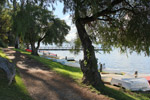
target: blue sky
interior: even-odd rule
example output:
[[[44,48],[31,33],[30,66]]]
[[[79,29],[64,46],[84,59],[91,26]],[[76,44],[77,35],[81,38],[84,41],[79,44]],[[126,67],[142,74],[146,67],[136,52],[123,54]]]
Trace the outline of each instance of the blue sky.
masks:
[[[64,7],[62,3],[57,2],[56,6],[55,4],[56,10],[54,11],[54,15],[57,15],[57,17],[62,18],[63,18],[67,15],[69,14],[65,14],[64,16],[63,11],[63,7]]]
[[[63,7],[64,7],[62,3],[58,2],[57,3],[55,6],[56,10],[55,8],[55,11],[53,11],[54,15],[55,15],[61,19],[66,21],[67,25],[68,25],[72,28],[71,29],[69,33],[66,37],[67,40],[70,41],[74,39],[75,39],[76,35],[76,28],[74,24],[72,22],[70,15],[68,13],[64,14],[63,13]]]

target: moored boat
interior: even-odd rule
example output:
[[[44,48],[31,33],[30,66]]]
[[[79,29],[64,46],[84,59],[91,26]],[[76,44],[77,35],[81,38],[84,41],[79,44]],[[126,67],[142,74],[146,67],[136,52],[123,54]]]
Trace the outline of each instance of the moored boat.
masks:
[[[148,82],[145,78],[112,78],[111,83],[113,85],[121,86],[122,87],[129,90],[134,91],[150,91],[150,86]]]
[[[148,82],[150,85],[150,76],[146,76],[144,77]]]

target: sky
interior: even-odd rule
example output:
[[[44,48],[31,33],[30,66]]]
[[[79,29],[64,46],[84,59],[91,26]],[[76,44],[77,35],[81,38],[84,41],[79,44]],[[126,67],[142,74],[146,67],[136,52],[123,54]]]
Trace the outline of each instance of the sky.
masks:
[[[53,11],[54,15],[55,15],[59,18],[66,21],[67,25],[69,25],[71,29],[69,32],[69,33],[66,37],[67,42],[68,41],[71,41],[75,39],[76,37],[76,33],[77,31],[75,26],[72,22],[70,15],[67,13],[68,14],[63,14],[63,7],[64,7],[62,3],[57,2],[57,4],[55,6],[56,10],[55,8],[55,11]]]

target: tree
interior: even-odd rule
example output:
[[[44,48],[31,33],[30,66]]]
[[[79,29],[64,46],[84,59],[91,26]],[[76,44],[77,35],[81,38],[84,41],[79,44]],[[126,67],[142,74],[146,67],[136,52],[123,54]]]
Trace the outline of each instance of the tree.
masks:
[[[12,27],[13,25],[12,31],[14,35],[15,33],[15,48],[19,48],[19,35],[18,37],[19,34],[14,32],[16,32],[16,27],[17,27],[15,23],[15,19],[17,8],[17,0],[10,0],[10,1],[13,5],[13,12],[12,16],[13,20],[13,24]],[[20,0],[22,1],[21,3],[21,5],[24,0]]]
[[[7,45],[10,41],[9,37],[8,39],[11,29],[11,24],[12,26],[11,19],[11,9],[7,7],[6,9],[7,4],[6,6],[5,2],[1,2],[0,3],[1,7],[0,5],[0,46],[5,47],[7,47]],[[3,3],[3,5],[1,4]],[[5,3],[5,7],[4,5]]]
[[[142,40],[142,43],[139,42],[141,41],[136,39],[142,39],[141,36],[146,37],[141,35],[144,33],[144,29],[146,31],[143,27],[138,27],[138,28],[133,24],[138,24],[144,20],[145,23],[149,23],[146,21],[150,18],[147,15],[149,11],[149,1],[143,0],[93,0],[95,1],[87,0],[61,0],[64,4],[64,13],[67,12],[72,12],[74,22],[75,22],[77,28],[78,34],[82,43],[83,50],[84,54],[84,58],[81,62],[81,69],[83,73],[83,83],[90,84],[100,90],[103,85],[100,75],[97,68],[97,61],[95,57],[94,48],[92,44],[92,42],[91,37],[95,37],[96,40],[100,41],[101,44],[102,42],[102,47],[113,46],[110,44],[121,47],[125,46],[126,47],[132,47],[134,51],[135,50],[144,50],[148,51],[149,50],[149,46],[147,48],[148,50],[142,48],[142,44],[145,44],[145,43],[149,45],[148,41],[149,43],[149,38],[145,39],[148,40],[147,42],[143,41]],[[144,16],[140,16],[141,21],[137,22],[136,20],[139,13],[144,13],[141,15],[145,14],[145,19]],[[149,24],[146,25],[147,33],[148,35],[148,28]],[[135,35],[134,34],[138,35],[131,39],[131,35]],[[139,34],[138,29],[141,32],[139,36]],[[99,35],[99,38],[94,36]],[[133,38],[136,41],[132,41]],[[140,43],[141,47],[140,49],[139,46]],[[87,28],[84,27],[89,27]],[[129,39],[127,38],[130,37]],[[138,45],[137,42],[139,43]]]
[[[61,44],[65,39],[65,35],[67,35],[69,31],[70,27],[64,22],[66,21],[60,20],[61,19],[55,17],[52,13],[52,12],[47,10],[47,9],[40,6],[35,5],[32,3],[28,3],[24,8],[17,12],[16,21],[16,23],[18,27],[16,28],[16,32],[21,33],[23,37],[26,42],[31,44],[32,52],[33,55],[38,55],[37,51],[39,48],[41,42],[45,43],[45,44],[49,43],[53,43],[53,42],[57,44]],[[35,43],[37,42],[37,47],[35,47]]]
[[[3,9],[5,2],[6,4],[6,0],[1,0],[0,3],[0,10],[2,10],[2,7]]]

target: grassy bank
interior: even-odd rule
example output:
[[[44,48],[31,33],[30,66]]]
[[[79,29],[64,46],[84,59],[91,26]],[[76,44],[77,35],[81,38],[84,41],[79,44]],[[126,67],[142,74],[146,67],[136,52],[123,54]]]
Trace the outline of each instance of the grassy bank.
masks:
[[[75,80],[79,81],[82,77],[83,74],[82,73],[80,69],[81,68],[69,67],[56,62],[54,62],[51,60],[47,59],[37,56],[30,55],[32,54],[29,52],[24,51],[26,50],[15,49],[15,50],[27,55],[32,58],[42,63],[47,66],[51,69],[55,71],[60,74],[65,75],[63,76],[69,77]]]
[[[29,95],[25,87],[25,85],[24,85],[22,80],[18,72],[16,74],[15,78],[16,82],[13,82],[9,87],[8,84],[8,80],[6,79],[6,75],[3,70],[0,70],[0,100],[32,100],[32,99]],[[0,50],[0,57],[7,58],[7,56],[3,53],[1,49]]]
[[[30,53],[23,50],[15,49],[15,50],[20,52],[24,54],[27,54],[29,57],[34,59],[42,63],[51,69],[64,76],[65,76],[69,77],[73,79],[77,82],[80,83],[81,81],[82,75],[83,75],[80,69],[78,68],[71,67],[60,64],[61,63],[54,62],[48,59],[43,58],[38,56],[34,56],[30,54]],[[150,98],[147,97],[150,95],[146,95],[144,96],[143,94],[130,92],[130,91],[119,90],[115,90],[111,88],[107,87],[103,88],[104,89],[100,92],[93,88],[94,87],[89,86],[90,89],[91,87],[91,90],[96,92],[99,93],[106,95],[109,97],[111,97],[117,100],[150,100]]]

